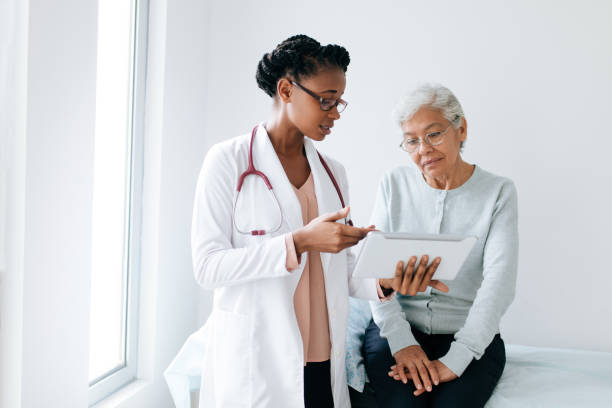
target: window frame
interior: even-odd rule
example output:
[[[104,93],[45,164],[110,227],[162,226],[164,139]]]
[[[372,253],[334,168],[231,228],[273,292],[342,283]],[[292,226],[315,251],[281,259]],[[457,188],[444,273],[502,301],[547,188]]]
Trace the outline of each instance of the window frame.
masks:
[[[123,387],[137,379],[139,350],[138,345],[140,281],[141,275],[141,248],[143,201],[144,141],[146,90],[149,0],[134,0],[132,21],[135,26],[132,31],[131,46],[132,65],[130,74],[131,96],[129,104],[129,136],[130,141],[128,149],[129,160],[127,192],[126,224],[124,257],[127,277],[125,290],[127,295],[125,330],[125,364],[117,367],[102,377],[94,380],[89,385],[88,396],[89,406],[93,406]]]

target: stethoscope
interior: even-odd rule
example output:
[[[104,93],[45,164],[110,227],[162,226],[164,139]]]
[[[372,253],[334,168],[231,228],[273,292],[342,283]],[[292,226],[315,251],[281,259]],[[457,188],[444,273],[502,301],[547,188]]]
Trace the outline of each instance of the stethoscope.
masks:
[[[252,131],[249,148],[248,159],[248,169],[240,175],[237,185],[237,193],[234,201],[233,214],[233,223],[236,230],[242,234],[258,236],[276,232],[280,229],[283,221],[282,210],[279,201],[274,193],[272,185],[266,175],[262,172],[257,170],[253,163],[253,143],[258,128],[257,124]],[[273,198],[277,208],[281,215],[279,224],[270,230],[261,229],[257,229],[249,231],[243,231],[237,226],[235,217],[237,200],[242,188],[243,183],[246,177],[252,175],[262,178],[269,192]],[[331,180],[336,190],[343,209],[345,205],[341,191],[337,182],[332,172],[320,153],[317,151],[318,156],[323,166]],[[353,226],[352,221],[348,215],[344,223]]]

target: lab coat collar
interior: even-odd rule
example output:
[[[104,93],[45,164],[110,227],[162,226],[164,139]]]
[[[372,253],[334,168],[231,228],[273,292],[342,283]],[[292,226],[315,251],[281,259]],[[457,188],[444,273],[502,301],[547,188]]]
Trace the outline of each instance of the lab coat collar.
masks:
[[[299,201],[276,153],[263,123],[260,123],[257,129],[253,147],[253,160],[255,168],[265,174],[270,182],[274,193],[279,202],[285,222],[286,222],[291,232],[303,227],[303,222],[301,208]]]
[[[305,137],[305,147],[307,158],[309,162],[315,185],[315,193],[317,198],[318,210],[319,216],[326,214],[335,212],[341,209],[342,205],[340,199],[331,179],[321,162],[313,142],[309,139]],[[323,252],[321,256],[323,271],[327,271],[331,258],[332,254]],[[333,174],[339,184],[338,174]],[[330,166],[330,171],[334,171]]]

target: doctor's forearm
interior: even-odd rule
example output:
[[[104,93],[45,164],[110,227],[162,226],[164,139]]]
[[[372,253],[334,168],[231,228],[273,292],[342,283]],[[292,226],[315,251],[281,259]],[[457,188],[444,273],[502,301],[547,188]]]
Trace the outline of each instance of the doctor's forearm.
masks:
[[[214,250],[210,248],[195,252],[193,259],[195,279],[205,289],[214,289],[220,287],[244,284],[255,280],[285,276],[290,273],[286,267],[286,253],[285,238],[281,235],[252,246],[239,248],[226,248]]]

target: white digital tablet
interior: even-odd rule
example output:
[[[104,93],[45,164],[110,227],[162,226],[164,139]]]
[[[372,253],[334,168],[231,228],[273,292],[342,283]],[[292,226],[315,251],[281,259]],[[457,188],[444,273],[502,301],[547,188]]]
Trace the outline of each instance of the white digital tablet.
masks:
[[[476,236],[443,235],[432,234],[386,233],[372,230],[365,238],[355,264],[353,276],[359,278],[394,278],[397,261],[404,261],[405,265],[411,256],[417,256],[417,263],[423,255],[429,255],[430,264],[436,256],[442,259],[432,279],[443,280],[453,280],[462,266],[477,240]]]

